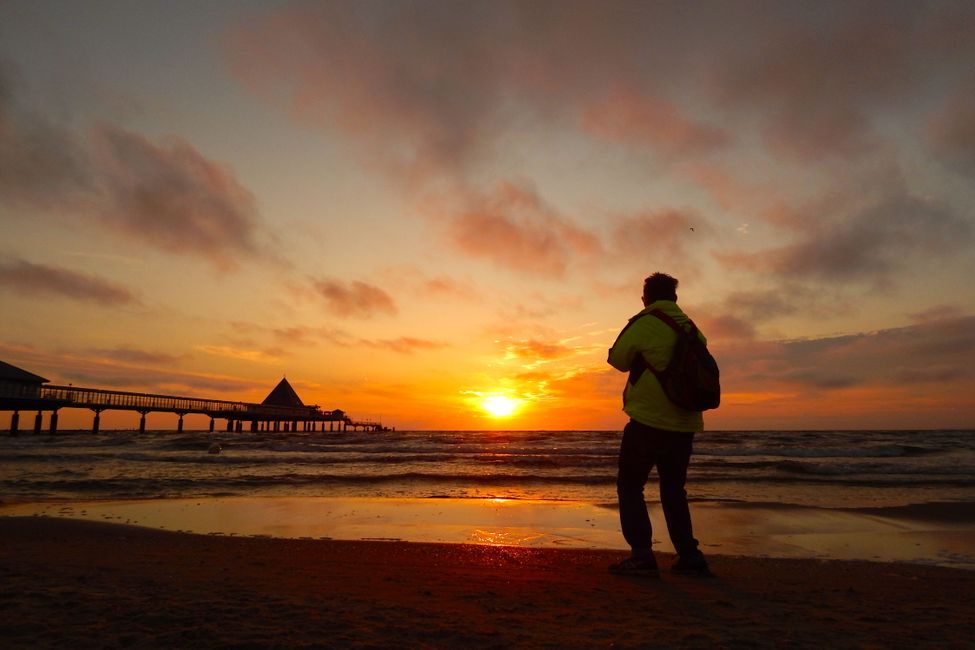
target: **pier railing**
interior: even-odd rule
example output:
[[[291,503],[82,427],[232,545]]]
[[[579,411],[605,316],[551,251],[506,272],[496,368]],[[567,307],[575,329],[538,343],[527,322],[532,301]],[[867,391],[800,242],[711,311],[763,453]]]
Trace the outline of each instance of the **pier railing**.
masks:
[[[210,417],[273,420],[287,420],[292,419],[325,421],[342,420],[344,416],[331,411],[322,411],[316,406],[295,407],[273,406],[253,403],[188,397],[52,385],[41,387],[39,397],[66,407],[87,408],[95,410],[129,410],[150,412],[157,411],[206,414]]]

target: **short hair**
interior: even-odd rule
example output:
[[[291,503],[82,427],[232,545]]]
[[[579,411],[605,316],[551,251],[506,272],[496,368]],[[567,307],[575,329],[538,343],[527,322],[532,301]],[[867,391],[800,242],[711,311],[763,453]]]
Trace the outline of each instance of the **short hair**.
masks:
[[[643,291],[643,295],[648,304],[660,300],[664,300],[677,301],[677,295],[676,291],[678,284],[678,280],[664,273],[656,272],[645,279]]]

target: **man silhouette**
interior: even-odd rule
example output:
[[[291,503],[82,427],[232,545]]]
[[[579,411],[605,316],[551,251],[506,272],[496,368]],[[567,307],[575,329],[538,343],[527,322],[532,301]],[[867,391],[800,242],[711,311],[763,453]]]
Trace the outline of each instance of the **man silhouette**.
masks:
[[[615,369],[631,373],[624,390],[623,409],[631,418],[624,429],[619,453],[617,487],[621,528],[625,539],[631,548],[631,556],[609,567],[611,572],[628,575],[658,575],[658,567],[652,549],[652,527],[644,496],[644,489],[651,470],[656,465],[660,484],[660,499],[669,534],[679,558],[672,567],[673,572],[710,575],[708,565],[694,538],[685,487],[694,434],[703,429],[702,412],[684,410],[670,401],[653,372],[640,372],[649,365],[658,370],[666,368],[674,349],[678,334],[666,323],[649,312],[659,309],[682,327],[691,321],[677,305],[677,279],[665,274],[655,273],[645,279],[642,297],[644,309],[630,320],[609,351],[608,361]]]

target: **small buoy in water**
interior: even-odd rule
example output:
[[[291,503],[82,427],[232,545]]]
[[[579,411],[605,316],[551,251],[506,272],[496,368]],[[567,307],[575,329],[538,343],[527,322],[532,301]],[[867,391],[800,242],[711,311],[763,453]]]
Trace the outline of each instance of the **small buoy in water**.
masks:
[[[217,442],[213,442],[209,447],[208,452],[210,454],[217,454],[221,453],[222,449],[221,444]]]

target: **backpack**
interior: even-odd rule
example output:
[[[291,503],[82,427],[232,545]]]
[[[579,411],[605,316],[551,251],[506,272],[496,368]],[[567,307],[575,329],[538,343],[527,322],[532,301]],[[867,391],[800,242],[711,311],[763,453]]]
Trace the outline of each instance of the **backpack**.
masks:
[[[659,309],[655,309],[647,313],[655,316],[673,329],[678,336],[671,359],[664,371],[659,371],[647,364],[642,355],[638,356],[631,368],[629,382],[634,385],[644,371],[648,369],[656,376],[664,392],[673,403],[686,410],[701,411],[717,408],[720,403],[719,369],[716,361],[698,335],[696,326],[690,321],[691,331],[687,332],[671,317]]]

